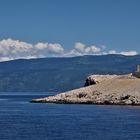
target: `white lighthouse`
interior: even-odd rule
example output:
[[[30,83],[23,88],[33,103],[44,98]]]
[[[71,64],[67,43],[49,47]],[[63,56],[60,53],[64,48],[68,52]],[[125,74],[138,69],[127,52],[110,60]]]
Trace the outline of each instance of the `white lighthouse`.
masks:
[[[140,65],[137,65],[137,72],[140,72]]]
[[[138,66],[137,64],[137,68],[136,72],[133,73],[133,77],[134,76],[138,78],[140,78],[140,63]]]

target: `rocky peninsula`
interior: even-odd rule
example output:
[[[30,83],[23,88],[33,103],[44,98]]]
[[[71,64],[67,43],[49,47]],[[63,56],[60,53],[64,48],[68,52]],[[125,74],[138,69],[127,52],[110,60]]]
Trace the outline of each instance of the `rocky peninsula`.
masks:
[[[58,94],[54,96],[47,97],[38,99],[34,99],[30,102],[41,103],[55,103],[74,104],[103,104],[122,105],[140,105],[140,79],[138,78],[137,78],[131,74],[127,74],[129,75],[92,75],[88,77],[87,77],[85,85],[85,87],[73,90]]]

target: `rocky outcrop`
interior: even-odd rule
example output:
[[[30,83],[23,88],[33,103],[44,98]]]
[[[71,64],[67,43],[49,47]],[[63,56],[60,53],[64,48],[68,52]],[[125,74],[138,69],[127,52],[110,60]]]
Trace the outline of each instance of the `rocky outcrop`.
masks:
[[[88,76],[85,83],[85,87],[88,86],[96,84],[101,82],[102,81],[109,80],[107,79],[117,78],[122,79],[123,78],[127,79],[132,78],[130,79],[135,78],[133,75],[134,74],[128,74],[126,75],[94,75]]]
[[[133,77],[132,74],[128,74],[130,75],[92,75],[86,79],[92,80],[91,81],[95,84],[89,86],[74,90],[59,94],[55,96],[52,96],[44,98],[37,99],[33,99],[32,102],[51,103],[58,103],[83,104],[105,104],[124,105],[140,105],[140,79]]]

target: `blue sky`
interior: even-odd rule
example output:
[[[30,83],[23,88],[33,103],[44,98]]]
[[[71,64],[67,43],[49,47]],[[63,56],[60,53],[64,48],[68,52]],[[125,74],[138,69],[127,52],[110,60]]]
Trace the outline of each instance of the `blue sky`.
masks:
[[[89,47],[93,46],[101,48],[105,48],[104,52],[115,51],[115,52],[134,51],[140,52],[140,14],[140,0],[0,0],[0,39],[1,41],[5,40],[9,38],[14,41],[20,41],[32,44],[37,44],[38,42],[56,44],[56,43],[61,45],[65,51],[65,52],[72,51],[74,46],[76,42],[82,43],[85,47]],[[4,56],[1,51],[0,54]],[[1,46],[4,46],[2,42]]]

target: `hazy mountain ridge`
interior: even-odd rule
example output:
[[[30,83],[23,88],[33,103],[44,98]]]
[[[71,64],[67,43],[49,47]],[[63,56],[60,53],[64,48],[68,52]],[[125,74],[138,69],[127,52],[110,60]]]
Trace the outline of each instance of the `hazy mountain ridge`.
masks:
[[[0,91],[63,91],[72,89],[80,87],[84,85],[85,79],[88,75],[95,74],[125,74],[135,71],[137,63],[138,64],[140,64],[140,55],[133,56],[113,55],[104,55],[100,56],[83,56],[68,58],[44,58],[38,59],[22,60],[16,60],[5,62],[1,62],[0,65]]]

